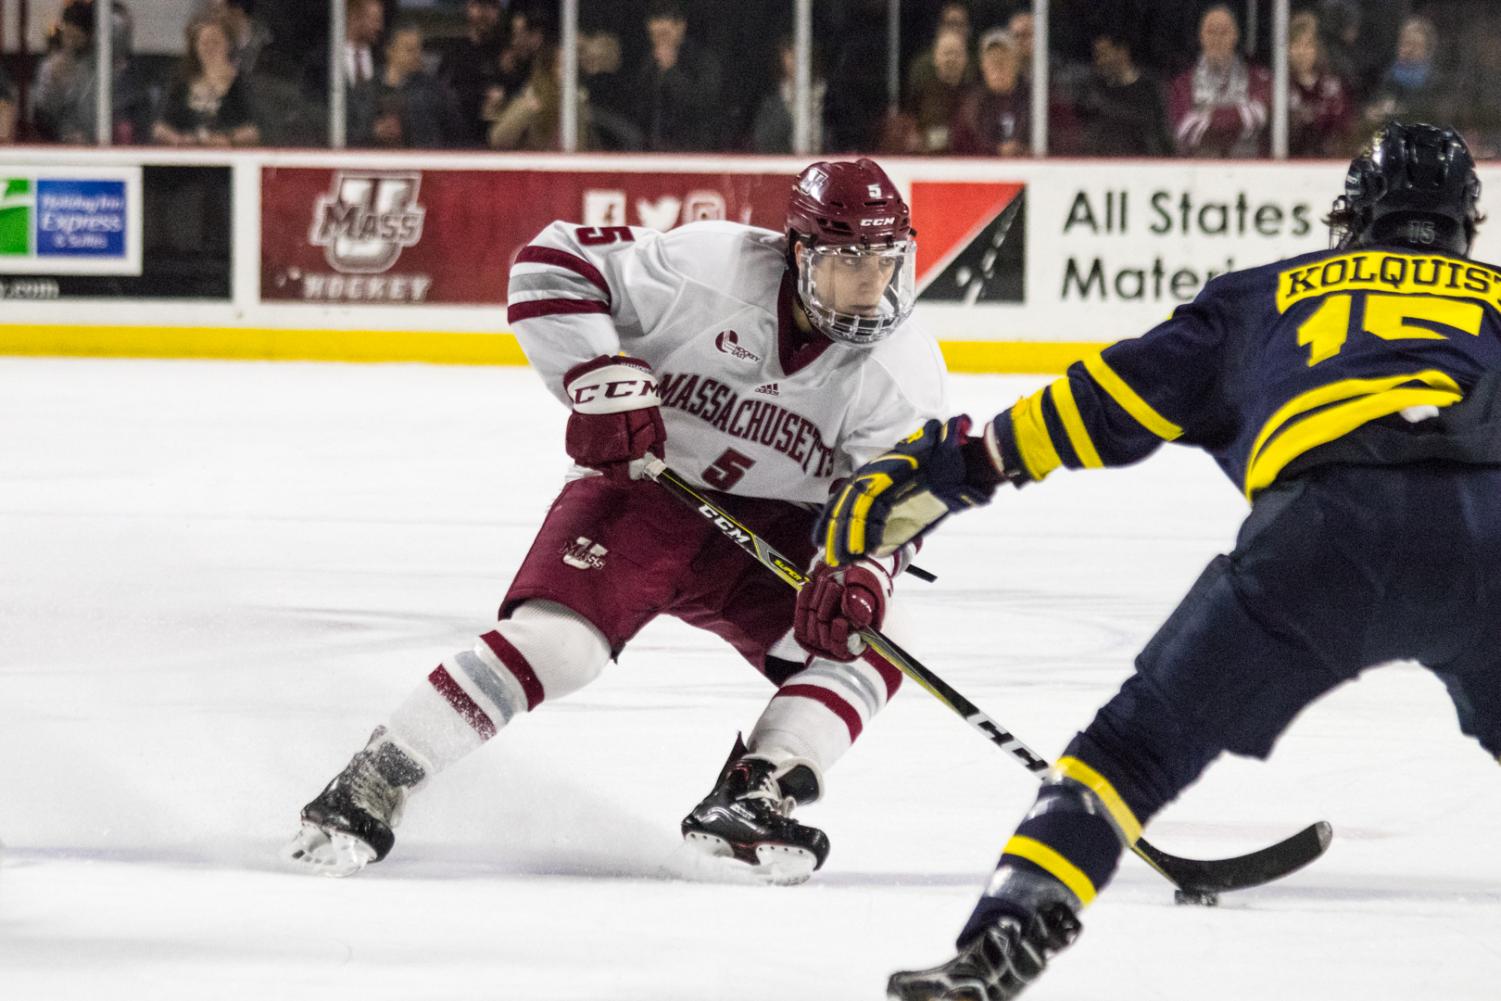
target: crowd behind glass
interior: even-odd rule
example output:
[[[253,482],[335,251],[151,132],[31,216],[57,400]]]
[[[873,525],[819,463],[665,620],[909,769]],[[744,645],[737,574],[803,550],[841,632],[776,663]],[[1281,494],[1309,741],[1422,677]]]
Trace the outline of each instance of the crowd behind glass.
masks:
[[[1047,152],[1064,156],[1262,157],[1271,154],[1272,0],[1050,0],[1047,39]],[[898,74],[889,72],[889,0],[814,0],[811,151],[1009,157],[1031,153],[1035,16],[1023,0],[903,0],[898,9]],[[578,148],[599,151],[792,152],[795,59],[791,0],[580,0],[578,45]],[[343,63],[347,146],[376,148],[559,149],[563,93],[558,0],[345,0]],[[1292,0],[1288,34],[1288,152],[1293,157],[1346,158],[1377,126],[1391,119],[1453,123],[1482,158],[1501,155],[1501,4],[1471,0]],[[112,143],[187,146],[326,146],[330,82],[327,5],[314,0],[193,0],[185,3],[180,54],[136,52],[133,6],[157,0],[113,0]],[[96,0],[35,0],[35,15],[50,18],[45,52],[7,51],[0,65],[0,140],[92,144],[96,135]]]

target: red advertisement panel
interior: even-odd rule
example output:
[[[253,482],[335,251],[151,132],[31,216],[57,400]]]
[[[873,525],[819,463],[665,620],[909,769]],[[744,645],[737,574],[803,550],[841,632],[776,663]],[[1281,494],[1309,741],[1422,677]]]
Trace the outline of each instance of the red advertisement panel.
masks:
[[[353,304],[504,304],[508,270],[515,253],[549,222],[560,218],[586,225],[639,225],[661,230],[700,219],[726,219],[781,230],[791,175],[765,174],[286,168],[268,167],[262,170],[261,298],[265,300]]]

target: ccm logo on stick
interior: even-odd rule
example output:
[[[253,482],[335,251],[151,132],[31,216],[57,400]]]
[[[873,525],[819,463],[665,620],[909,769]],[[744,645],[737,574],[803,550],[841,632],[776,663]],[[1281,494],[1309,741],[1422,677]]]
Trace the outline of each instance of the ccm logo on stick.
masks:
[[[699,509],[700,513],[711,520],[722,533],[737,543],[747,543],[751,541],[751,536],[726,518],[718,514],[712,506],[702,505]]]

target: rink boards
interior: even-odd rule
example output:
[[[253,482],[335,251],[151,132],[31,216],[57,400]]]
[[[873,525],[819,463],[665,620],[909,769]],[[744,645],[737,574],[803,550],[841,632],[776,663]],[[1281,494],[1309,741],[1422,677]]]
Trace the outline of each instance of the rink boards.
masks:
[[[547,222],[562,217],[590,226],[671,227],[699,219],[725,219],[780,229],[788,183],[805,161],[787,158],[248,151],[224,154],[142,149],[99,151],[18,148],[6,151],[0,207],[0,297],[6,299],[0,354],[76,355],[522,364],[526,362],[505,322],[505,273],[516,251]],[[1342,185],[1342,163],[883,159],[911,203],[918,235],[918,319],[938,337],[955,371],[1048,372],[1105,343],[1146,331],[1218,274],[1326,246],[1322,217]],[[1476,256],[1501,258],[1501,237],[1482,233]],[[1487,190],[1501,172],[1481,169]]]

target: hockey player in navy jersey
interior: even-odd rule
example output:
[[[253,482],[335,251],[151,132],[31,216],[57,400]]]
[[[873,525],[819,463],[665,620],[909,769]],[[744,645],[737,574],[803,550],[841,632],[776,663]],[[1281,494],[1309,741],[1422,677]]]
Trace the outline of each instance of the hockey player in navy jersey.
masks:
[[[1168,440],[1207,451],[1253,505],[1231,554],[1215,558],[1136,661],[1136,672],[1071,742],[1003,851],[998,868],[958,938],[958,955],[935,968],[892,975],[889,996],[900,1001],[998,1001],[1016,996],[1080,933],[1080,913],[1112,877],[1124,847],[1223,751],[1262,758],[1302,708],[1371,665],[1414,658],[1439,676],[1453,698],[1461,729],[1494,757],[1501,752],[1501,270],[1468,259],[1477,224],[1479,185],[1469,151],[1455,131],[1425,125],[1392,124],[1353,161],[1332,213],[1333,249],[1215,278],[1194,301],[1144,336],[1112,345],[987,423],[980,437],[968,437],[968,418],[933,421],[860,470],[830,502],[818,530],[831,568],[907,543],[955,512],[987,503],[999,484],[1028,485],[1058,470],[1118,466],[1143,459]],[[818,602],[824,630],[838,627],[838,571],[821,573],[822,597],[805,588],[799,602]]]
[[[662,488],[639,477],[652,455],[763,531],[789,556],[812,563],[811,528],[831,487],[913,425],[946,412],[946,374],[936,342],[913,323],[915,243],[908,207],[884,170],[870,160],[813,163],[791,184],[784,232],[719,221],[695,222],[670,231],[554,222],[520,250],[510,274],[508,319],[544,385],[570,412],[562,449],[575,462],[502,601],[496,622],[468,649],[452,653],[421,680],[326,788],[306,806],[286,856],[314,872],[345,876],[387,856],[408,795],[506,726],[594,681],[649,620],[668,614],[722,638],[775,686],[770,701],[728,760],[711,792],[681,821],[682,836],[696,850],[737,860],[770,882],[798,883],[823,864],[830,845],[823,832],[790,816],[793,808],[821,798],[824,772],[844,754],[901,684],[896,668],[873,658],[857,659],[845,636],[810,646],[793,641],[793,594]],[[906,554],[861,561],[847,573],[872,615],[884,607]]]

